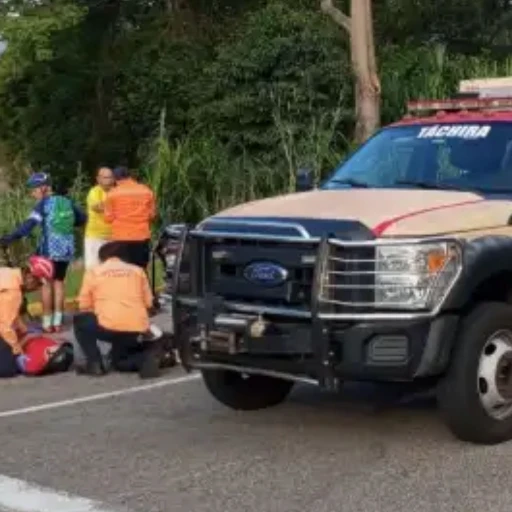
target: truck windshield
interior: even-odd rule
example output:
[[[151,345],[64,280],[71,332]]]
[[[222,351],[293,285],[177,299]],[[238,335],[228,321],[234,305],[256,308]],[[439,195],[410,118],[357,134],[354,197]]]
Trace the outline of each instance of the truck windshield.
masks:
[[[399,126],[382,129],[336,169],[320,188],[325,189],[334,189],[348,187],[375,187],[380,188],[413,187],[423,188],[468,190],[492,193],[512,193],[512,123],[498,122],[488,123],[473,123]]]

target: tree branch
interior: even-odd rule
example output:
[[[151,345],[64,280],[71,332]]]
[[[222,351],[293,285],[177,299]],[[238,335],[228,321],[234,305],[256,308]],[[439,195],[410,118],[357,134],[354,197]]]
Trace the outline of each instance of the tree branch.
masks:
[[[337,25],[343,28],[350,34],[351,32],[351,18],[345,14],[333,4],[333,0],[321,0],[321,11],[330,16]]]

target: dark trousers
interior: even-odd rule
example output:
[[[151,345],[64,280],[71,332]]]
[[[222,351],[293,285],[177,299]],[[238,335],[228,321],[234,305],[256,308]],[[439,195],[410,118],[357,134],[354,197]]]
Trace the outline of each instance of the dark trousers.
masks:
[[[140,267],[146,269],[149,263],[151,255],[150,240],[146,240],[144,241],[118,241],[121,252],[120,258],[126,262]]]
[[[18,368],[17,368],[15,356],[13,354],[10,345],[1,338],[0,339],[0,378],[10,378],[15,376],[19,374]]]
[[[113,368],[119,371],[138,371],[142,364],[144,357],[145,345],[139,341],[140,333],[114,331],[103,328],[98,322],[97,317],[91,313],[76,314],[73,321],[75,337],[83,352],[88,362],[102,364],[102,356],[97,344],[97,340],[106,342],[112,344],[111,359]]]

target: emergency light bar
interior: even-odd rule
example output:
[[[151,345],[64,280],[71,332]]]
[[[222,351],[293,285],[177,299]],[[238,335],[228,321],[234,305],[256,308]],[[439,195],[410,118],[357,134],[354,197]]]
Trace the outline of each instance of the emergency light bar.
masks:
[[[459,93],[462,97],[450,99],[436,100],[420,100],[408,102],[407,107],[409,117],[414,113],[442,111],[497,111],[512,110],[512,77],[504,77],[502,78],[491,78],[463,80],[459,83]]]
[[[474,98],[435,100],[424,100],[408,101],[407,106],[408,115],[417,112],[448,111],[497,111],[512,110],[512,97],[505,97],[503,98]]]

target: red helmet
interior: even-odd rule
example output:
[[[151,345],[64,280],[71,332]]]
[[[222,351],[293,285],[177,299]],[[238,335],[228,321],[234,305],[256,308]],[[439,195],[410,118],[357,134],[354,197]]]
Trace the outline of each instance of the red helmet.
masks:
[[[54,273],[54,267],[53,262],[46,258],[41,256],[31,256],[29,259],[29,269],[31,274],[35,277],[44,280],[52,280]]]
[[[25,344],[23,349],[25,358],[24,373],[28,375],[43,375],[49,373],[53,373],[67,371],[73,362],[73,351],[72,346],[69,342],[60,343],[50,338],[43,336],[37,336],[28,340]]]

